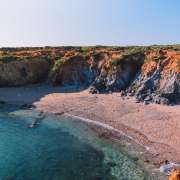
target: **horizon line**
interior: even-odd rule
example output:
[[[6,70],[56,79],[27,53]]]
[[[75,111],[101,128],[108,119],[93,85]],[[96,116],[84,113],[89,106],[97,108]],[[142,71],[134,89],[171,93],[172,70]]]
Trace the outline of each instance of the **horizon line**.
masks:
[[[0,46],[0,49],[7,48],[48,48],[49,46],[49,48],[53,47],[51,48],[66,47],[102,47],[100,46],[105,47],[136,47],[134,46],[143,47],[159,46],[179,46],[180,44],[180,43],[173,43],[171,44],[133,44],[119,45],[121,44],[117,45],[119,44],[113,45],[114,44],[110,45],[104,44],[104,45],[102,44],[88,45],[89,44],[85,45],[67,45],[69,44],[63,45],[53,45],[35,46],[34,45],[32,46],[25,45],[21,46],[22,45],[12,46]]]

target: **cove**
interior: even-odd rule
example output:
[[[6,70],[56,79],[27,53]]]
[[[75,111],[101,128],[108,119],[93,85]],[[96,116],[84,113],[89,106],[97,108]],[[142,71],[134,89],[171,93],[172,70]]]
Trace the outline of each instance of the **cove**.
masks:
[[[52,115],[46,115],[36,128],[28,128],[34,119],[39,117],[39,113],[33,110],[21,110],[16,107],[0,105],[0,179],[5,180],[126,180],[139,180],[146,179],[147,175],[136,163],[135,161],[123,153],[120,149],[116,148],[110,143],[96,137],[84,123],[73,121],[70,118]]]

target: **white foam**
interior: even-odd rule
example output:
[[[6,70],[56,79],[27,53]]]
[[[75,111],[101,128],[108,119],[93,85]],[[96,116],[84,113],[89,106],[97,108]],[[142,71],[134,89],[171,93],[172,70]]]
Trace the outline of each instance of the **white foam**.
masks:
[[[125,137],[126,137],[131,140],[137,144],[141,146],[147,150],[150,150],[150,147],[146,146],[142,144],[132,137],[126,134],[122,131],[118,130],[115,128],[107,124],[96,121],[89,119],[73,115],[69,114],[70,113],[66,113],[64,114],[74,118],[78,119],[84,122],[86,122],[90,124],[95,124],[93,125],[99,126],[112,131],[117,133]]]

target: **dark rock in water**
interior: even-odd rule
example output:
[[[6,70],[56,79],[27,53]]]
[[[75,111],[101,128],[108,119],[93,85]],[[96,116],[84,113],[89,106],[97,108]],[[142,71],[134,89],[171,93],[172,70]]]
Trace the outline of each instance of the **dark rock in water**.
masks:
[[[35,106],[31,104],[23,104],[23,106],[22,104],[20,108],[23,109],[30,109],[35,108]]]
[[[29,127],[30,128],[35,128],[37,124],[38,123],[34,121]]]
[[[108,162],[107,165],[111,167],[114,167],[118,165],[114,162]]]
[[[103,180],[103,177],[98,176],[94,176],[93,179],[94,180]]]
[[[4,101],[0,101],[0,105],[3,105],[7,103]]]
[[[134,161],[138,161],[140,159],[137,157],[132,157],[132,158]]]
[[[31,124],[30,123],[29,128],[36,128],[45,117],[45,114],[44,116],[42,111],[41,113],[40,111],[39,116],[41,116],[33,120]]]
[[[66,112],[58,112],[60,113],[56,113],[54,114],[60,116],[64,114]]]

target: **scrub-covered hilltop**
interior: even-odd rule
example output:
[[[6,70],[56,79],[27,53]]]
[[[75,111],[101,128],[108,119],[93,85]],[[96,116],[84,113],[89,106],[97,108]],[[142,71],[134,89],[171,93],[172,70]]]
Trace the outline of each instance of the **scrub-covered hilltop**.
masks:
[[[92,47],[55,47],[33,48],[2,48],[0,51],[0,86],[17,86],[47,81],[54,86],[77,85],[89,88],[90,93],[96,93],[121,92],[121,95],[128,95],[137,97],[137,101],[152,102],[164,104],[175,103],[179,103],[180,95],[180,46],[176,45],[177,46],[162,46],[140,47],[104,47],[100,46]]]

